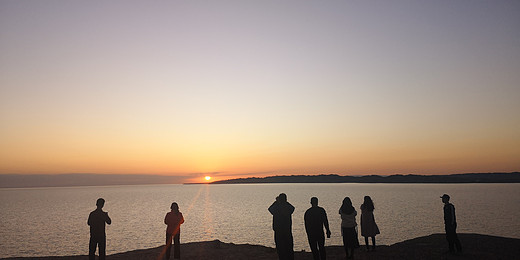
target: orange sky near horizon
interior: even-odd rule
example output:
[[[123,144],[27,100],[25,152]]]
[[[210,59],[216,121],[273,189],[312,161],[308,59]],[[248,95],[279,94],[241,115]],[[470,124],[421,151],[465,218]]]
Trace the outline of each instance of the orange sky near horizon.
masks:
[[[44,2],[9,1],[0,5],[0,174],[48,174],[71,173],[148,174],[191,176],[202,179],[206,174],[218,179],[285,174],[311,174],[334,173],[345,175],[386,174],[443,174],[477,172],[511,172],[520,170],[520,52],[518,22],[520,3],[414,3],[399,1],[378,4],[337,2],[326,5],[312,1],[229,1],[225,3],[167,2],[150,5],[144,1],[96,3],[74,2],[66,4],[53,0]]]
[[[48,134],[46,140],[32,140],[23,136],[8,139],[0,151],[0,173],[101,173],[140,174],[145,173],[167,175],[176,175],[218,173],[219,178],[261,176],[280,174],[310,174],[327,173],[350,174],[390,174],[401,173],[442,174],[472,172],[504,172],[517,170],[518,164],[515,159],[519,146],[511,146],[505,136],[502,140],[485,141],[469,135],[454,137],[458,140],[447,143],[441,141],[443,136],[439,136],[435,139],[422,136],[391,137],[375,140],[368,134],[360,134],[358,138],[336,140],[330,137],[324,136],[311,141],[304,141],[302,137],[290,136],[291,140],[283,137],[283,142],[274,141],[265,136],[223,137],[224,136],[206,137],[196,140],[188,140],[189,136],[175,135],[177,140],[168,140],[168,136],[157,135],[147,138],[141,143],[135,141],[138,137],[121,136],[105,131],[100,134],[111,136],[107,139],[103,139],[99,136],[92,139],[83,139],[92,133],[74,133],[79,136],[67,136],[67,131],[52,138]]]

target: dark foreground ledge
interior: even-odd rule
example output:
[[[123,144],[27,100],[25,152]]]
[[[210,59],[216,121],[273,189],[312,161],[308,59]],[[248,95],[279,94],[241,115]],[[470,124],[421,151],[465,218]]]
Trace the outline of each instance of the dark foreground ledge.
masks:
[[[363,246],[355,251],[355,259],[452,259],[520,259],[520,239],[508,238],[476,234],[459,234],[464,252],[459,255],[452,255],[447,253],[447,244],[444,234],[435,234],[413,239],[387,246],[378,246],[375,252],[366,252]],[[212,259],[216,260],[233,259],[272,260],[278,259],[274,248],[256,245],[226,243],[216,240],[215,241],[187,243],[181,245],[181,259]],[[107,260],[156,260],[164,247],[155,248],[131,251],[107,256]],[[345,259],[345,254],[342,246],[327,246],[327,260]],[[88,256],[65,256],[63,257],[42,257],[8,258],[6,259],[48,260],[52,259],[65,260],[87,260]],[[312,256],[310,252],[295,252],[295,260],[311,260]]]

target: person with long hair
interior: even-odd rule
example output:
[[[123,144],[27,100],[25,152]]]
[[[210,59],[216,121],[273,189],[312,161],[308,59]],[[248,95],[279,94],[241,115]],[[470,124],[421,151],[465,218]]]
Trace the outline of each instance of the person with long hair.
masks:
[[[356,225],[357,227],[356,219],[357,213],[355,209],[352,205],[351,199],[349,197],[345,197],[343,201],[342,205],[339,210],[339,214],[341,215],[341,229],[343,238],[343,242],[347,259],[352,259],[354,255],[354,249],[359,246],[358,235],[357,236]]]
[[[170,259],[170,256],[172,244],[172,240],[173,238],[174,252],[174,259],[180,259],[180,225],[185,222],[182,214],[179,210],[179,206],[175,201],[171,205],[171,211],[167,213],[165,217],[164,222],[167,226],[166,235],[166,251],[165,253],[166,259]]]
[[[369,236],[372,241],[372,251],[374,251],[376,247],[375,236],[380,233],[377,225],[375,219],[373,212],[375,208],[372,200],[370,196],[365,196],[364,201],[360,208],[361,210],[361,235],[365,238],[365,242],[367,251],[369,251]]]

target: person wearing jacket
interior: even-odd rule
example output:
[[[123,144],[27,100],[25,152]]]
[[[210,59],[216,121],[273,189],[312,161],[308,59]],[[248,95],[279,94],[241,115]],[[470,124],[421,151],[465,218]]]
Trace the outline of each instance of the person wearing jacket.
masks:
[[[293,260],[294,258],[293,244],[292,227],[292,214],[295,208],[287,201],[287,197],[285,193],[281,193],[276,199],[276,201],[267,209],[273,216],[273,228],[275,236],[275,242],[278,255],[280,260]]]
[[[357,227],[356,219],[357,213],[355,209],[352,205],[351,199],[349,197],[345,197],[343,201],[342,205],[339,210],[339,214],[341,215],[341,229],[343,238],[343,242],[347,259],[352,259],[354,255],[354,248],[359,247],[358,234],[357,236],[356,225]]]
[[[457,225],[454,205],[449,202],[451,196],[444,194],[441,198],[444,205],[443,212],[444,210],[444,219],[446,235],[446,240],[447,238],[450,253],[456,253],[455,248],[456,248],[458,253],[462,252],[462,247],[457,235],[456,231]]]
[[[165,217],[164,222],[167,226],[166,233],[166,259],[170,259],[171,250],[172,244],[172,240],[173,238],[174,252],[174,259],[180,259],[180,225],[185,222],[182,214],[179,210],[179,206],[175,201],[171,205],[171,211],[167,213]]]

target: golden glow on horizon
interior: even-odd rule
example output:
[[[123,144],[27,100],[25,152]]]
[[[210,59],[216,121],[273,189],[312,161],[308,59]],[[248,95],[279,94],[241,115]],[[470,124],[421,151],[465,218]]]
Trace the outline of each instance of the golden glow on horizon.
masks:
[[[196,133],[191,134],[160,131],[130,129],[122,135],[112,129],[94,134],[91,128],[57,131],[40,139],[38,132],[3,130],[7,137],[0,151],[0,173],[101,173],[182,175],[221,172],[216,179],[220,180],[228,173],[232,178],[241,174],[255,175],[336,173],[341,174],[386,174],[405,173],[432,174],[474,172],[516,171],[519,167],[517,157],[520,152],[520,139],[513,140],[517,133],[501,131],[504,135],[503,139],[479,138],[486,135],[477,130],[466,133],[462,139],[460,131],[452,134],[415,131],[411,133],[394,131],[383,133],[374,126],[361,133],[361,129],[351,128],[349,134],[341,134],[338,130],[330,131],[331,135],[321,135],[317,138],[312,138],[312,133],[289,134],[288,130],[266,132],[261,129],[247,134],[237,134],[232,137],[230,133],[220,132]]]
[[[206,176],[203,178],[207,181],[210,181],[211,179],[211,177],[210,176]]]

